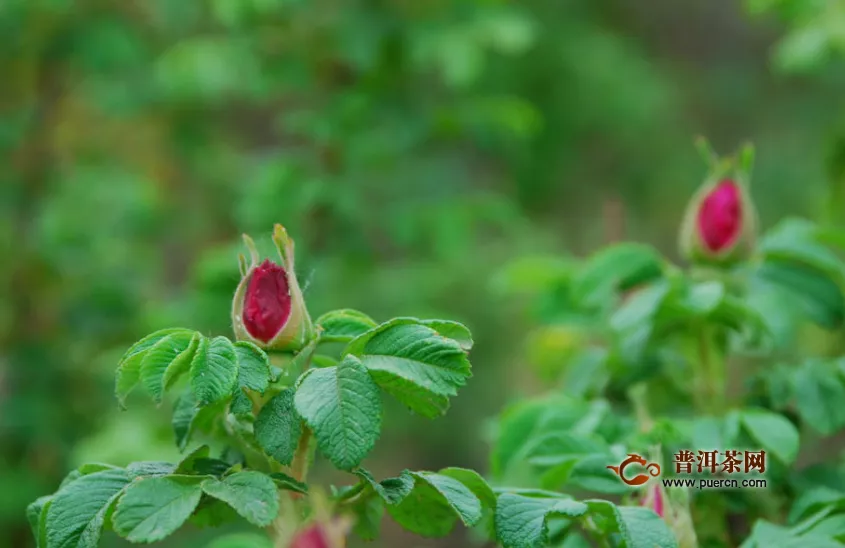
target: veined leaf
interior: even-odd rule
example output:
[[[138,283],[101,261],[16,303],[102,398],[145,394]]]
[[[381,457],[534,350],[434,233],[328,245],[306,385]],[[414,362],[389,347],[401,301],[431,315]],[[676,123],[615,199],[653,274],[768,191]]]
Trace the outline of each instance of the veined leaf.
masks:
[[[259,348],[253,344],[245,341],[241,341],[234,344],[234,348],[237,356],[238,366],[238,375],[237,386],[234,391],[230,408],[230,412],[239,417],[250,417],[253,412],[253,403],[244,390],[249,390],[263,394],[269,384],[272,374],[268,356]]]
[[[168,477],[155,477],[134,482],[128,487],[118,503],[112,521],[116,532],[131,542],[149,543],[163,539],[177,530],[190,516],[196,508],[202,495],[200,486],[201,478],[186,476],[170,476]]]
[[[499,496],[496,506],[495,527],[497,537],[505,548],[541,548],[547,545],[548,539],[548,519],[553,516],[575,518],[587,513],[588,508],[586,504],[565,497],[555,498],[532,497],[516,494],[506,493]]]
[[[617,506],[610,502],[602,500],[590,500],[585,502],[589,509],[589,514],[592,519],[605,534],[620,533],[628,548],[678,548],[677,540],[667,524],[652,509],[640,507]]]
[[[130,347],[119,362],[116,373],[115,393],[121,407],[125,407],[125,399],[140,380],[141,363],[147,352],[160,340],[172,334],[181,332],[188,333],[194,333],[190,330],[181,328],[170,328],[157,331],[145,337]]]
[[[314,432],[320,451],[338,468],[348,470],[357,466],[373,447],[380,433],[381,421],[381,400],[378,388],[359,359],[351,355],[345,357],[337,366],[309,370],[298,379],[294,400],[296,410]]]
[[[324,342],[348,342],[378,325],[372,318],[361,312],[351,309],[341,309],[328,312],[319,317],[315,322],[322,330],[320,336],[320,340]]]
[[[80,477],[59,491],[53,499],[47,511],[47,545],[51,548],[97,548],[107,512],[132,479],[129,473],[120,469],[102,471]]]
[[[40,497],[35,501],[27,506],[26,512],[27,518],[32,530],[36,543],[37,548],[46,548],[46,515],[53,498],[53,495]]]
[[[457,394],[457,389],[464,385],[471,374],[471,367],[461,343],[438,333],[435,329],[415,318],[398,318],[381,325],[350,342],[345,353],[358,356],[376,383],[402,403],[421,415],[432,418],[442,415],[449,406],[449,397]]]
[[[257,417],[254,426],[254,432],[256,441],[266,453],[279,463],[289,465],[293,459],[302,430],[302,421],[294,406],[294,390],[289,388],[281,392],[264,405]]]
[[[238,359],[233,344],[224,337],[216,337],[212,339],[203,338],[200,342],[191,364],[191,387],[199,405],[204,406],[224,399],[231,395],[236,383],[238,372]]]
[[[397,504],[388,506],[388,511],[392,518],[405,529],[425,537],[441,537],[447,535],[459,518],[468,528],[478,524],[482,517],[482,504],[470,489],[455,478],[430,472],[408,472],[415,480],[413,489]]]
[[[252,524],[261,527],[269,525],[277,515],[279,510],[278,496],[275,485],[271,477],[256,471],[245,471],[235,473],[221,480],[213,479],[208,479],[202,482],[202,490],[210,496],[227,503],[239,514]]]
[[[409,471],[404,471],[399,477],[386,479],[378,483],[369,472],[362,469],[355,470],[355,474],[366,481],[380,497],[383,500],[388,504],[397,504],[411,492],[416,481]]]
[[[179,376],[188,368],[202,336],[195,332],[181,331],[169,335],[161,339],[145,353],[140,365],[140,377],[141,381],[156,403],[161,402],[166,386],[171,386]]]

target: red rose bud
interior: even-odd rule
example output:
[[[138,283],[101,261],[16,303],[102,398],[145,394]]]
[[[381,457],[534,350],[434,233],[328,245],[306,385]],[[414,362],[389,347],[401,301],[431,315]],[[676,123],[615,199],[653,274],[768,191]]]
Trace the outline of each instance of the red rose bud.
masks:
[[[345,538],[349,528],[349,524],[346,520],[340,519],[336,519],[323,523],[314,523],[296,534],[290,545],[290,548],[345,548],[346,544]]]
[[[652,510],[663,519],[665,517],[664,508],[664,498],[659,483],[654,483],[654,485],[649,488],[648,493],[642,502],[642,506],[653,509]]]
[[[714,161],[713,167],[714,173],[702,186],[689,203],[680,235],[681,251],[691,262],[715,265],[726,265],[746,258],[753,250],[756,228],[756,213],[748,191],[748,175],[743,166],[737,166],[733,158],[720,162]]]
[[[251,238],[245,235],[244,240],[250,252],[250,264],[241,256],[241,267],[242,279],[235,293],[232,314],[233,327],[237,339],[250,341],[264,349],[285,350],[296,350],[302,348],[313,335],[313,325],[307,311],[294,269],[294,244],[281,225],[276,225],[273,238],[281,259],[281,265],[267,259],[259,264],[259,255]]]
[[[718,253],[740,236],[742,225],[742,205],[740,197],[740,191],[735,182],[731,180],[724,180],[717,185],[704,199],[698,212],[697,222],[698,232],[705,247],[711,252]]]
[[[321,527],[317,525],[314,525],[299,533],[292,541],[291,548],[334,548],[329,544],[329,540],[326,534]]]

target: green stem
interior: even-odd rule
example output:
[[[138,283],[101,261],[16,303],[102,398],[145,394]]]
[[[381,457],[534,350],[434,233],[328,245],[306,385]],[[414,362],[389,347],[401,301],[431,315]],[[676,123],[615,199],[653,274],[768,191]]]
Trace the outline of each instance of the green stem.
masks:
[[[310,428],[304,425],[291,466],[292,475],[296,480],[305,483],[311,459],[311,443],[312,433]]]
[[[726,391],[725,366],[711,327],[704,325],[699,329],[698,340],[699,367],[705,381],[702,388],[706,388],[704,405],[713,415],[717,415],[725,410]]]

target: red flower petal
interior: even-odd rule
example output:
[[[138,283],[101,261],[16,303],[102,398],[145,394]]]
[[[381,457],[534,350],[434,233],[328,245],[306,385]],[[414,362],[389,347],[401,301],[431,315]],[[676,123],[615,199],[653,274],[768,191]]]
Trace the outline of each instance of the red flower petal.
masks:
[[[255,268],[248,283],[243,310],[243,323],[251,336],[266,343],[273,339],[286,324],[291,313],[291,298],[286,271],[279,265],[274,263],[266,259],[262,264]]]
[[[291,548],[331,548],[327,538],[321,527],[314,525],[298,534],[294,539],[291,545]]]
[[[707,249],[713,252],[718,252],[727,247],[739,236],[742,228],[742,207],[739,187],[731,180],[723,180],[702,200],[697,219],[699,233]]]

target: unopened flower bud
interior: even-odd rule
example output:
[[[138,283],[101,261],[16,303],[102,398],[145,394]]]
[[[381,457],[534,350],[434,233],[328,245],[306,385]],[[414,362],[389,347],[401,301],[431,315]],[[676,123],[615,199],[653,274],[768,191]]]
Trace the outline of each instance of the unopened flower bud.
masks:
[[[346,544],[345,536],[349,529],[349,524],[347,520],[336,519],[325,523],[314,523],[297,533],[291,543],[290,548],[345,548]]]
[[[748,190],[748,166],[737,166],[733,158],[722,161],[714,159],[711,175],[704,183],[689,203],[680,235],[680,245],[683,255],[693,263],[717,265],[727,265],[748,257],[753,250],[757,226],[756,212]]]
[[[264,349],[282,350],[297,350],[303,347],[313,335],[313,325],[307,310],[294,270],[294,243],[282,226],[277,224],[274,229],[273,240],[278,250],[281,264],[267,259],[259,263],[259,255],[251,238],[245,235],[244,240],[250,252],[250,264],[241,255],[241,269],[242,279],[235,293],[232,312],[233,328],[237,339],[249,341]]]

